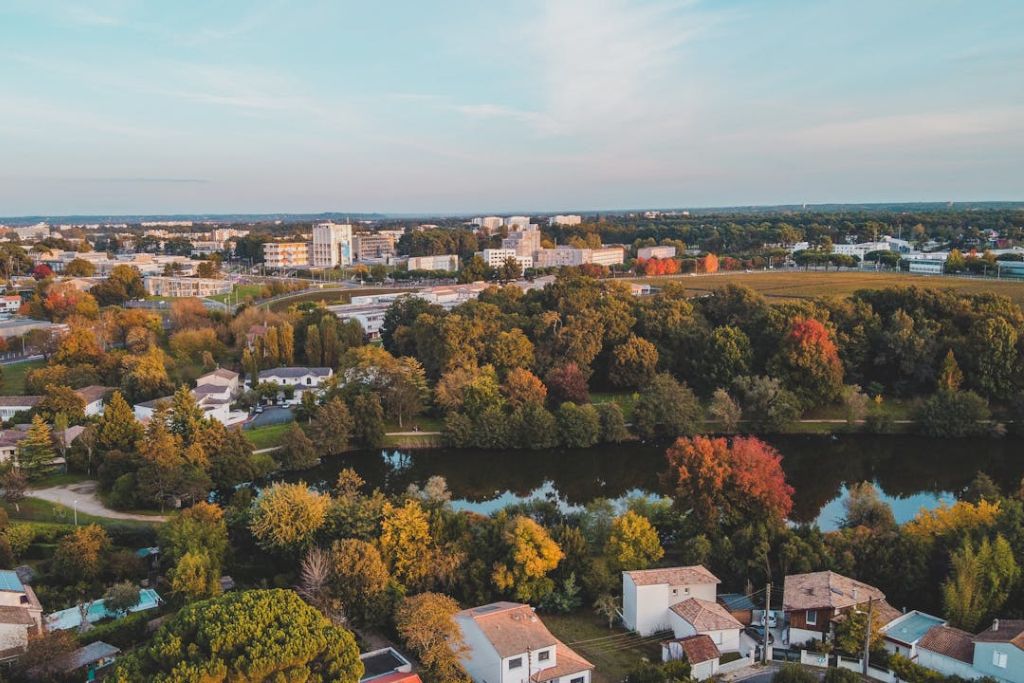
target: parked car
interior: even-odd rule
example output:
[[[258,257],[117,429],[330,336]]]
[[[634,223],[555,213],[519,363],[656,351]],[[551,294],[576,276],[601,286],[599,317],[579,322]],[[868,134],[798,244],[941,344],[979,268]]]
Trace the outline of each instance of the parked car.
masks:
[[[755,640],[756,643],[760,644],[764,644],[764,629],[760,626],[752,626],[744,627],[743,632]],[[772,645],[775,641],[774,637],[769,630],[768,637],[768,644]]]

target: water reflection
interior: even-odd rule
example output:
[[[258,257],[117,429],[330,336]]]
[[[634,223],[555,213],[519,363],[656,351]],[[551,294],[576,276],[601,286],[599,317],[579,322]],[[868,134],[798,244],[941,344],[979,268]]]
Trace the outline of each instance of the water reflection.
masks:
[[[343,467],[353,467],[370,485],[391,493],[401,492],[411,484],[422,485],[431,475],[445,476],[456,508],[488,513],[515,502],[537,498],[552,500],[567,510],[578,507],[600,497],[618,500],[634,495],[658,495],[667,493],[658,477],[665,470],[664,446],[633,445],[579,450],[517,451],[452,450],[357,452],[329,459],[317,468],[285,477],[330,487]],[[788,436],[768,439],[782,454],[788,482],[795,487],[793,518],[796,523],[816,521],[825,529],[833,529],[843,513],[842,500],[848,485],[865,480],[877,483],[899,522],[911,518],[921,507],[934,508],[941,500],[952,501],[980,470],[988,474],[1006,490],[1015,490],[1024,474],[1024,440],[943,441],[907,436],[846,436],[838,438],[814,436]]]

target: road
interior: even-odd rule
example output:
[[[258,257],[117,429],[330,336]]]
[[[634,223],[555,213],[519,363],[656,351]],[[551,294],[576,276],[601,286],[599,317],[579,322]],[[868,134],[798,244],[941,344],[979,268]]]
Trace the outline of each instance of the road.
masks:
[[[163,515],[146,515],[120,512],[106,508],[95,493],[99,482],[93,481],[84,481],[73,484],[29,490],[26,495],[65,506],[70,509],[74,509],[77,501],[77,510],[83,513],[103,518],[152,522],[164,522],[168,518]]]

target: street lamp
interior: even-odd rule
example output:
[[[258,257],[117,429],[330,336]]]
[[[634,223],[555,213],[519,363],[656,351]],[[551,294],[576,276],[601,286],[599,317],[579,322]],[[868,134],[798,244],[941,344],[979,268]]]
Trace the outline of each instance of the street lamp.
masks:
[[[74,523],[76,527],[78,526],[77,507],[79,501],[76,498],[73,502],[74,519]]]

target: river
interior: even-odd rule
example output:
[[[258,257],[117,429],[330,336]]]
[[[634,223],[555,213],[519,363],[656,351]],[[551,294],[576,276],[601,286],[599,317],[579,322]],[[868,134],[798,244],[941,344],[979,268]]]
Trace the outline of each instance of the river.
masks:
[[[552,499],[567,509],[576,508],[598,498],[621,500],[634,495],[668,494],[659,477],[666,468],[663,446],[629,444],[580,450],[508,451],[461,450],[361,451],[327,459],[318,467],[283,477],[321,486],[333,485],[341,468],[352,467],[372,486],[394,494],[405,490],[410,483],[421,485],[432,475],[442,475],[448,482],[454,508],[489,513],[510,503],[537,498]],[[781,452],[787,481],[795,488],[792,522],[816,522],[824,530],[834,529],[843,514],[843,501],[848,485],[872,480],[892,507],[898,523],[912,518],[919,510],[952,501],[979,471],[987,473],[1006,491],[1016,491],[1024,474],[1024,439],[938,440],[912,436],[843,435],[839,436],[778,436],[765,439]]]

